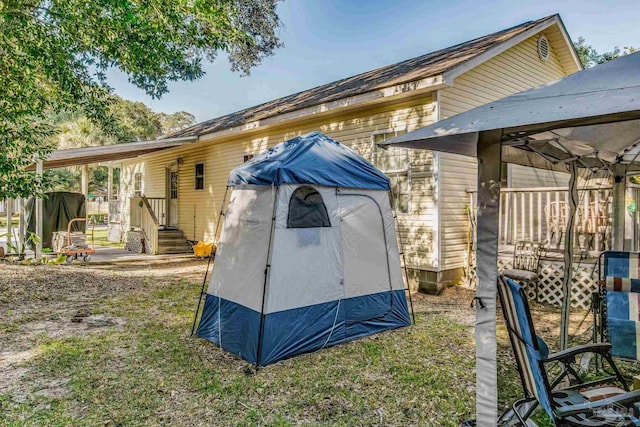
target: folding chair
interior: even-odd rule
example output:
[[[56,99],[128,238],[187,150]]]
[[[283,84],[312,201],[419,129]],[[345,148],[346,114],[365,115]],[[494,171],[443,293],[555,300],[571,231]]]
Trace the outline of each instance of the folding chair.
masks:
[[[629,392],[625,381],[613,362],[609,353],[611,346],[607,343],[586,344],[548,355],[548,347],[541,338],[536,335],[527,299],[522,287],[511,279],[500,276],[498,286],[500,302],[524,392],[524,398],[517,401],[499,418],[499,425],[517,425],[528,426],[532,413],[540,405],[557,425],[582,426],[640,426],[640,420],[637,416],[638,409],[633,405],[640,401],[640,391]],[[614,372],[613,376],[587,381],[581,378],[573,366],[577,357],[585,353],[596,353],[606,360]],[[546,364],[557,361],[563,368],[561,374],[550,383],[547,375]],[[552,390],[566,377],[573,378],[574,385],[559,390]],[[620,387],[614,386],[616,382]]]
[[[540,260],[546,250],[543,244],[529,241],[519,241],[514,245],[513,267],[502,272],[503,275],[524,285],[528,288],[533,287],[533,289],[527,289],[529,296],[533,295],[535,301],[538,301],[539,291],[539,278]]]
[[[594,296],[593,306],[594,312],[594,342],[609,342],[612,346],[611,355],[616,357],[631,361],[640,361],[640,254],[636,252],[606,251],[601,254],[599,260],[599,291]]]

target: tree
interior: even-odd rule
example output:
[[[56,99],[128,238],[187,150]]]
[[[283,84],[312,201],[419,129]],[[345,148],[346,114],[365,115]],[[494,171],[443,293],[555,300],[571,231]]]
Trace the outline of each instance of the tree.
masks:
[[[66,112],[49,116],[57,131],[50,141],[51,147],[59,149],[68,149],[107,145],[144,140],[152,140],[166,134],[180,130],[195,123],[195,116],[185,111],[169,114],[155,112],[142,102],[134,102],[115,96],[107,111],[113,119],[112,134],[106,133],[104,129],[78,111],[72,113]],[[80,181],[81,169],[76,167],[66,168],[47,171],[45,175],[48,181],[50,189],[54,191],[77,191]],[[90,167],[89,188],[91,192],[104,192],[107,186],[107,168],[103,166]]]
[[[162,127],[162,135],[169,135],[180,130],[190,126],[196,123],[196,119],[192,114],[185,111],[170,114],[160,113],[159,116]]]
[[[281,25],[276,12],[277,0],[147,0],[141,1],[123,0],[115,2],[78,0],[5,0],[0,3],[0,197],[25,197],[43,192],[47,185],[32,173],[25,170],[35,159],[44,157],[52,148],[49,142],[55,131],[50,116],[76,110],[88,119],[98,124],[109,134],[118,135],[118,129],[108,106],[114,102],[104,72],[115,66],[128,75],[131,82],[153,97],[159,97],[166,93],[170,81],[199,79],[204,73],[201,63],[213,60],[221,51],[227,54],[233,70],[246,74],[266,56],[272,55],[281,44],[276,33]]]
[[[637,51],[639,49],[628,46],[621,49],[616,45],[611,52],[598,53],[593,46],[587,44],[585,39],[583,37],[579,37],[577,41],[573,43],[580,60],[585,68],[589,68],[594,66],[620,57]]]

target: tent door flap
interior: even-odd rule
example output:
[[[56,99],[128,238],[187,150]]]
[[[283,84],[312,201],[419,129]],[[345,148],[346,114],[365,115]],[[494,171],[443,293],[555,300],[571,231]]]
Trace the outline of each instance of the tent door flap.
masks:
[[[364,322],[383,317],[391,310],[392,299],[391,284],[384,223],[381,210],[374,198],[364,194],[348,194],[340,193],[339,197],[344,289],[345,297],[345,320],[347,325]]]

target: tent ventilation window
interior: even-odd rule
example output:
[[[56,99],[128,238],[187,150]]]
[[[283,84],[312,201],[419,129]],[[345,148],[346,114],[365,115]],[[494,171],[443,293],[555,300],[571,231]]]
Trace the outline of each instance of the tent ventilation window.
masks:
[[[328,215],[327,209],[319,192],[313,188],[308,186],[304,186],[296,189],[290,199],[287,226],[289,228],[304,228],[327,227],[331,226]]]
[[[549,57],[550,53],[550,48],[548,40],[544,35],[541,35],[538,40],[538,52],[539,58],[543,61],[547,61]]]

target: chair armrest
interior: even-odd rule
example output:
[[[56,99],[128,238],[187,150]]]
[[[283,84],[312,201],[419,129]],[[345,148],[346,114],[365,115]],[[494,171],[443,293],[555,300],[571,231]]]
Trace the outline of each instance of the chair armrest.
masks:
[[[596,353],[604,355],[608,353],[611,348],[611,343],[590,343],[581,345],[557,352],[549,355],[544,361],[545,362],[560,361],[569,358],[573,358],[574,356],[586,353]]]
[[[636,390],[593,402],[588,401],[583,403],[556,408],[554,412],[557,416],[561,418],[593,411],[602,408],[610,408],[614,405],[623,405],[627,403],[631,403],[640,402],[640,390]]]

